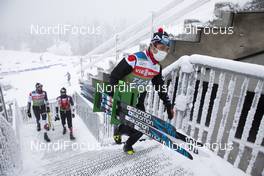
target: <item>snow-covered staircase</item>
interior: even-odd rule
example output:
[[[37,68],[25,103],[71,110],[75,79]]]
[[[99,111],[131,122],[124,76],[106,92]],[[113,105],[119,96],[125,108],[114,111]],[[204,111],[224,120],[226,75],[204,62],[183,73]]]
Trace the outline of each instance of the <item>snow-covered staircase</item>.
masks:
[[[78,116],[74,121],[76,126],[80,129],[75,129],[77,140],[73,142],[68,140],[68,135],[63,136],[61,133],[61,128],[59,123],[55,123],[55,130],[48,133],[52,141],[51,145],[58,143],[61,145],[66,142],[68,147],[58,149],[57,151],[50,147],[50,150],[36,151],[29,149],[33,143],[36,144],[41,143],[41,145],[46,147],[49,145],[44,142],[42,133],[36,131],[34,122],[30,120],[22,126],[24,132],[22,137],[23,145],[23,158],[26,158],[22,175],[28,176],[32,175],[33,176],[37,175],[42,176],[54,175],[58,176],[71,175],[122,175],[171,175],[171,173],[181,173],[185,175],[194,175],[192,171],[179,165],[172,164],[174,159],[177,155],[171,156],[170,151],[164,149],[158,144],[152,141],[141,142],[135,146],[136,153],[133,155],[128,155],[122,152],[122,145],[110,145],[102,147],[98,146],[93,138],[88,134],[89,132],[82,123],[82,121]],[[71,146],[84,144],[88,142],[91,146],[97,146],[98,148],[91,149],[91,151],[87,150],[81,151],[78,147],[75,151]],[[87,138],[88,140],[86,140],[82,138]],[[185,160],[187,159],[183,158],[181,159]]]
[[[234,167],[229,163],[223,160],[212,152],[208,151],[208,155],[205,157],[194,156],[194,160],[190,160],[175,152],[159,144],[152,140],[149,140],[137,143],[134,147],[136,152],[133,156],[125,154],[122,150],[122,145],[118,145],[98,146],[96,141],[86,127],[83,121],[77,116],[74,120],[74,133],[77,139],[74,142],[69,140],[68,134],[62,136],[62,129],[59,121],[55,122],[55,130],[48,132],[52,142],[48,144],[43,141],[43,132],[36,132],[36,125],[33,118],[25,122],[21,125],[20,134],[23,164],[23,168],[22,172],[18,172],[19,175],[24,176],[50,176],[95,175],[167,175],[197,176],[208,175],[245,175],[242,171]],[[60,143],[62,145],[65,141],[67,144],[65,148],[57,150],[53,148],[56,143]],[[70,144],[78,145],[85,144],[89,144],[91,148],[77,149]],[[38,149],[32,148],[32,144],[41,144]]]
[[[107,145],[100,145],[91,133],[87,128],[83,120],[78,116],[73,120],[74,128],[74,133],[76,137],[76,141],[70,141],[68,134],[62,136],[62,128],[59,120],[54,122],[55,130],[49,131],[49,135],[52,141],[50,144],[43,141],[43,131],[39,132],[36,131],[36,125],[33,119],[24,119],[24,123],[21,127],[21,143],[23,163],[23,171],[18,175],[27,176],[56,176],[105,175],[129,175],[158,175],[156,176],[169,175],[196,176],[205,175],[226,175],[230,173],[234,175],[245,175],[242,171],[234,167],[217,156],[209,150],[207,155],[202,157],[194,156],[194,160],[190,160],[175,152],[161,145],[153,140],[148,140],[135,144],[134,148],[136,152],[134,155],[128,155],[123,152],[122,145],[114,145],[110,143]],[[56,146],[57,144],[61,147]]]
[[[230,164],[224,161],[219,157],[209,153],[207,158],[200,158],[195,156],[195,160],[192,161],[171,150],[170,150],[151,140],[140,142],[134,146],[136,153],[133,155],[127,155],[122,150],[122,145],[111,145],[103,147],[99,150],[83,151],[83,152],[67,149],[63,151],[53,151],[36,154],[26,152],[24,158],[29,157],[24,165],[23,172],[19,175],[26,176],[78,176],[82,175],[86,176],[95,175],[110,176],[125,175],[129,176],[140,175],[158,175],[156,176],[169,175],[196,176],[205,175],[224,175],[231,173],[234,175],[245,175],[242,171],[235,168]],[[56,138],[62,140],[67,141],[67,137],[62,137],[60,133],[57,132],[50,136],[56,144]],[[32,132],[31,136],[27,136],[28,140],[32,140],[32,138],[36,132],[34,128],[29,128],[28,132]],[[27,124],[23,127],[27,128],[32,125]],[[75,134],[78,136],[83,136],[83,130],[81,134]],[[76,143],[82,142],[78,137]],[[42,136],[38,135],[39,138],[42,142]],[[221,171],[225,169],[225,173]]]
[[[168,158],[161,153],[158,152],[158,145],[146,148],[143,148],[134,155],[130,156],[125,154],[119,149],[109,149],[101,151],[92,151],[76,155],[71,157],[65,158],[59,161],[52,162],[48,164],[43,166],[41,170],[34,172],[35,175],[39,175],[43,176],[54,175],[62,176],[67,175],[114,175],[152,175],[156,174],[161,171],[168,166],[172,164],[167,160]],[[158,155],[153,155],[153,153],[158,153]]]

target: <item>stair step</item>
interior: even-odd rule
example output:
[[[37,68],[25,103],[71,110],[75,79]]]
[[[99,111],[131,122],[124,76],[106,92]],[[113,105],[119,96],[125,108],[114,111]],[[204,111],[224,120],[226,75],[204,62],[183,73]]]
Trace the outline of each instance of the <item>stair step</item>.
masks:
[[[165,169],[172,165],[172,164],[167,155],[160,151],[160,145],[153,145],[147,148],[137,147],[136,153],[133,155],[128,155],[123,152],[120,148],[116,149],[104,150],[101,151],[81,153],[63,160],[54,162],[43,166],[40,170],[32,173],[35,175],[46,176],[55,175],[53,176],[76,175],[113,175],[162,175],[162,173],[167,173],[184,170],[185,169],[175,165],[173,170],[170,169],[165,171]],[[189,174],[191,176],[193,175],[190,171]],[[184,172],[189,172],[185,170]]]

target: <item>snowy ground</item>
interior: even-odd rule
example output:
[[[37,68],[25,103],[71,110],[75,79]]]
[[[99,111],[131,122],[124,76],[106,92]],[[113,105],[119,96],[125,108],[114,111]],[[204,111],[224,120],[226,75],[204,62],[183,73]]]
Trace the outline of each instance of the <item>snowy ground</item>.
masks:
[[[13,89],[4,92],[6,102],[13,99],[16,99],[19,106],[26,106],[29,93],[35,89],[36,82],[43,84],[43,88],[47,93],[49,99],[54,99],[59,96],[59,92],[60,88],[65,87],[68,89],[68,94],[79,90],[78,77],[76,74],[76,67],[72,67],[79,61],[77,57],[67,57],[57,56],[47,53],[34,53],[11,51],[0,51],[0,80],[1,84],[6,85],[11,85]],[[67,81],[66,74],[68,71],[71,75],[71,87]],[[39,59],[42,54],[42,60]],[[44,66],[52,65],[49,67],[44,67]]]
[[[77,139],[73,142],[69,141],[69,134],[62,136],[62,129],[59,121],[55,122],[55,131],[50,131],[49,135],[52,141],[49,148],[44,142],[43,137],[43,132],[37,132],[35,123],[33,119],[23,124],[21,132],[23,163],[24,168],[21,174],[23,176],[54,175],[148,175],[171,175],[194,176],[202,176],[206,175],[217,176],[221,176],[232,175],[241,176],[245,174],[211,152],[207,152],[206,156],[201,157],[195,156],[193,161],[189,160],[177,153],[161,146],[154,141],[148,141],[137,143],[135,146],[136,154],[132,156],[128,156],[122,152],[122,146],[116,145],[101,148],[79,117],[73,119],[74,133]],[[4,92],[6,98],[11,100],[15,98],[21,107],[26,105],[28,93],[33,90],[36,82],[40,82],[45,86],[43,87],[48,93],[49,99],[53,99],[59,95],[59,89],[63,86],[67,87],[70,92],[79,90],[78,77],[75,73],[70,60],[65,57],[60,60],[48,61],[53,64],[58,63],[59,65],[47,68],[30,71],[24,71],[17,73],[11,72],[6,75],[2,75],[1,82],[8,83],[14,88]],[[30,67],[30,61],[25,59],[31,58],[29,53],[26,58],[23,58],[23,53],[15,52],[9,52],[16,57],[21,57],[20,59],[25,61],[17,69],[21,70],[26,67]],[[71,86],[68,85],[65,75],[67,71],[70,71],[73,77]],[[36,150],[36,148],[32,148],[32,144],[39,144],[40,150]],[[66,147],[58,150],[58,145]],[[5,63],[5,60],[1,60],[2,67]],[[12,63],[9,67],[12,72]],[[0,57],[4,55],[1,50]],[[33,59],[36,54],[32,54]]]

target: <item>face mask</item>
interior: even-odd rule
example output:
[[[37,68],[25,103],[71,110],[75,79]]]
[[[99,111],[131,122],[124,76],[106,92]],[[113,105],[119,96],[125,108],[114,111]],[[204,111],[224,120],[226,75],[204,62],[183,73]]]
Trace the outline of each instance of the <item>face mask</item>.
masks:
[[[159,62],[165,59],[167,55],[167,52],[163,51],[161,51],[157,49],[158,52],[155,54],[153,53],[155,59]]]

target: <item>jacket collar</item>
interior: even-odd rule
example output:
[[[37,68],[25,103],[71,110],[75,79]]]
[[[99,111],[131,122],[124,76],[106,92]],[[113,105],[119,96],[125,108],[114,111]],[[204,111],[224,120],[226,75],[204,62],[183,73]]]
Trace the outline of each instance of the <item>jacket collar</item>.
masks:
[[[154,65],[158,63],[158,61],[156,61],[152,52],[148,49],[146,50],[146,54],[151,60]]]

